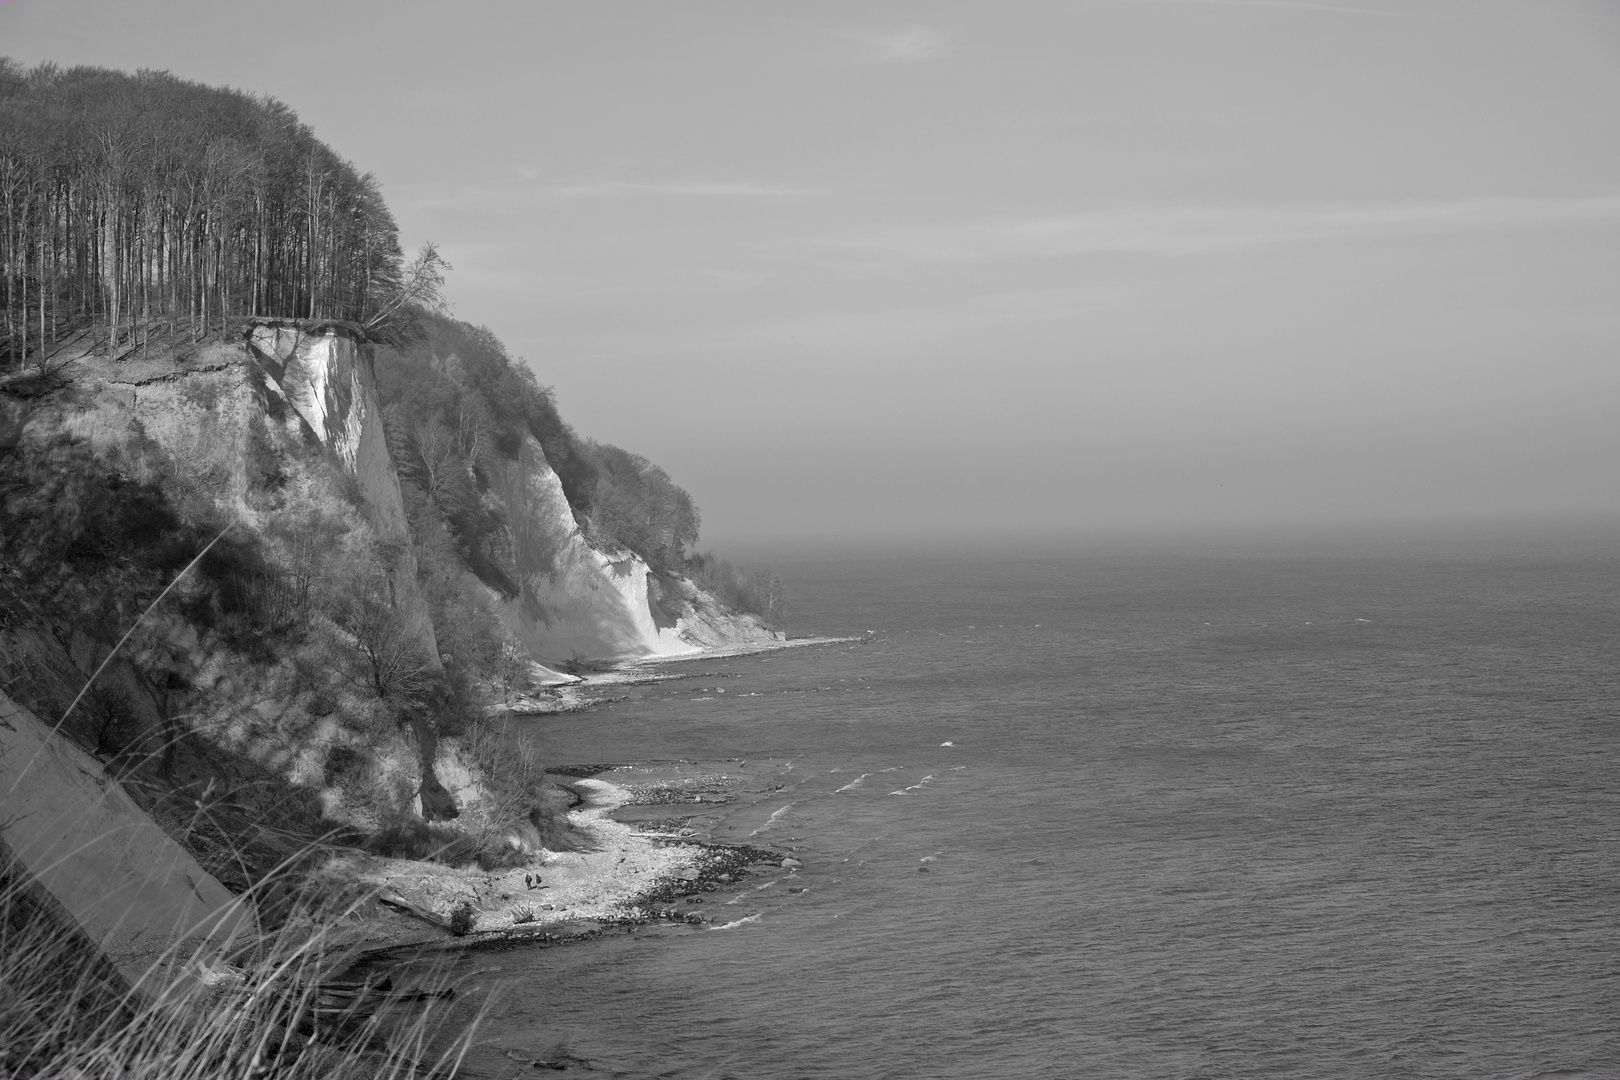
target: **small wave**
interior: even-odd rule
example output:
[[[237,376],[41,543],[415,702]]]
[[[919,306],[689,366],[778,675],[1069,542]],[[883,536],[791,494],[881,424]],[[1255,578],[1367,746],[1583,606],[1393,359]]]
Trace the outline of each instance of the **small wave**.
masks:
[[[765,831],[775,824],[779,818],[787,812],[795,803],[790,803],[780,808],[771,815],[764,824],[747,835],[751,837]]]
[[[894,796],[903,796],[906,792],[903,790],[890,791],[889,795]]]
[[[865,779],[872,773],[866,773],[835,791],[835,793],[853,790]]]
[[[756,922],[760,920],[761,915],[757,913],[746,917],[717,926],[712,926],[710,930],[730,930],[747,924]]]

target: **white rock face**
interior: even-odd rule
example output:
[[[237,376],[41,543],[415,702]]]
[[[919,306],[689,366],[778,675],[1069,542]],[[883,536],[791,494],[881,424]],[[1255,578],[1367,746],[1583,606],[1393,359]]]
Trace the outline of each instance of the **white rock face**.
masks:
[[[596,662],[687,655],[709,648],[771,643],[778,637],[754,617],[729,612],[686,580],[650,584],[648,564],[631,552],[603,552],[592,546],[579,529],[558,477],[533,437],[523,442],[519,458],[492,477],[496,495],[504,505],[519,596],[506,597],[467,576],[464,587],[496,612],[509,634],[546,668],[573,662]],[[419,628],[435,658],[438,649],[418,593],[397,471],[388,453],[369,352],[341,333],[311,333],[286,326],[260,325],[251,332],[252,351],[272,385],[302,422],[357,477],[378,531],[404,551],[396,583],[402,608],[420,611]],[[664,618],[655,616],[651,592],[663,596]],[[569,677],[542,670],[540,682],[564,682]]]
[[[354,341],[333,333],[313,334],[292,327],[262,325],[254,326],[249,340],[256,355],[288,402],[325,446],[332,450],[351,472],[359,473],[358,461],[368,422],[380,432],[380,413],[372,386],[375,382]]]
[[[577,524],[558,477],[534,438],[525,439],[519,459],[499,480],[521,594],[515,598],[490,596],[505,626],[543,664],[554,665],[577,661],[606,661],[692,654],[717,645],[772,642],[776,637],[754,618],[727,613],[688,582],[677,582],[678,596],[665,595],[665,606],[674,606],[681,614],[660,621],[653,611],[649,566],[631,552],[602,552],[589,544]]]
[[[517,462],[505,470],[502,488],[520,594],[517,598],[497,598],[496,608],[505,626],[543,664],[684,654],[698,649],[671,629],[659,630],[648,603],[647,565],[631,553],[604,554],[591,546],[580,531],[557,476],[536,440],[526,437]]]
[[[327,447],[358,482],[373,529],[399,553],[392,578],[397,603],[410,622],[430,665],[438,667],[439,650],[428,611],[416,582],[417,568],[411,545],[398,472],[388,450],[371,354],[350,337],[335,332],[311,333],[289,327],[262,324],[254,327],[249,338],[252,356],[270,380],[269,389],[280,394],[318,440]]]

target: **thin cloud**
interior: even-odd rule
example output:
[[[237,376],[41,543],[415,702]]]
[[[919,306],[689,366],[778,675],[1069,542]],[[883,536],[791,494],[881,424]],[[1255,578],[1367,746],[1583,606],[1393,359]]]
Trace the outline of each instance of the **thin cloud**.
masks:
[[[874,64],[915,64],[944,57],[954,51],[950,40],[939,30],[919,24],[889,33],[850,32],[849,36],[854,40],[864,61]]]
[[[1493,198],[1424,203],[1307,205],[1275,207],[1167,207],[1125,208],[1039,217],[986,219],[907,229],[877,231],[822,241],[825,245],[904,261],[961,263],[1113,253],[1184,256],[1219,250],[1276,244],[1355,239],[1378,236],[1461,233],[1576,222],[1620,224],[1620,195],[1569,199]]]

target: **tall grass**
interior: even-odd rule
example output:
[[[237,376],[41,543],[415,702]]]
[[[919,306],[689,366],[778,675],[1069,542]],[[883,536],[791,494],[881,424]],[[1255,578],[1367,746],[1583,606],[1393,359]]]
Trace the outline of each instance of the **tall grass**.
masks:
[[[454,1075],[469,1044],[476,1019],[452,1030],[448,1010],[435,994],[404,994],[367,983],[338,983],[339,963],[323,934],[293,927],[251,942],[227,964],[199,953],[169,958],[131,989],[89,943],[14,876],[0,885],[0,1077],[75,1080],[258,1080],[381,1078]]]

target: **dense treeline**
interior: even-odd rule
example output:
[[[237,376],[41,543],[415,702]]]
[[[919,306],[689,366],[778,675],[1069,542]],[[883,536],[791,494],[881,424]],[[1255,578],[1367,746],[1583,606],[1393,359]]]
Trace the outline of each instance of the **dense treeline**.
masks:
[[[48,63],[29,70],[0,57],[0,304],[0,364],[43,358],[68,339],[115,350],[133,327],[158,325],[199,334],[235,316],[326,318],[380,326],[408,292],[409,271],[402,268],[397,229],[375,182],[319,141],[290,108],[272,99],[185,81],[163,72],[124,73],[89,67],[62,69]]]

